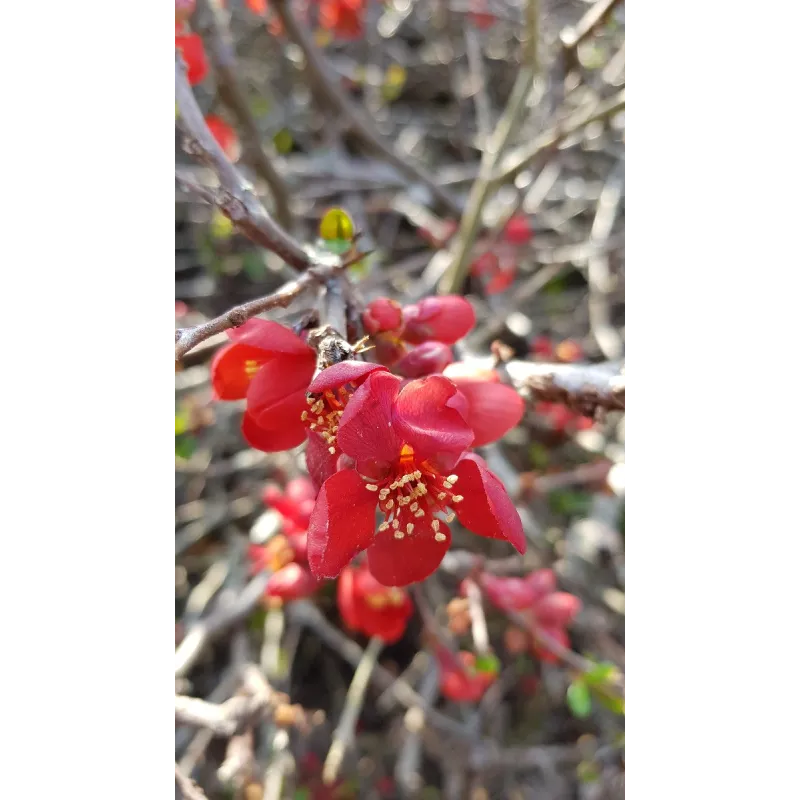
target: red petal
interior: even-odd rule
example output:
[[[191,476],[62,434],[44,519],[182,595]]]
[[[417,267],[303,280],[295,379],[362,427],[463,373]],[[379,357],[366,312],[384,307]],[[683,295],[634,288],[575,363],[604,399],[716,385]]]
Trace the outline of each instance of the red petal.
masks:
[[[367,554],[370,572],[381,583],[386,586],[404,586],[424,580],[437,569],[450,545],[451,539],[449,527],[444,523],[440,523],[440,531],[446,535],[446,541],[436,542],[433,531],[425,530],[399,540],[394,538],[392,530],[378,532],[372,546],[368,549]]]
[[[351,567],[345,567],[342,571],[337,582],[337,591],[336,596],[338,609],[347,627],[355,630],[359,628],[359,622],[355,599],[354,585],[356,572],[355,568]]]
[[[180,50],[187,69],[187,79],[190,85],[195,85],[201,82],[206,76],[208,72],[208,65],[202,39],[197,33],[175,35],[175,47]]]
[[[279,398],[269,406],[251,407],[250,396],[248,392],[248,406],[247,411],[262,429],[286,432],[287,436],[291,434],[292,439],[296,441],[295,447],[303,442],[307,430],[301,418],[302,413],[307,407],[304,390],[300,389],[292,394]]]
[[[306,465],[313,485],[317,491],[328,478],[336,472],[338,454],[329,452],[329,445],[317,433],[307,432]]]
[[[266,595],[274,597],[279,597],[285,600],[292,600],[310,596],[317,589],[319,584],[306,568],[296,563],[290,563],[281,568],[270,577],[267,584]]]
[[[547,595],[555,591],[557,584],[555,573],[550,568],[545,568],[534,571],[524,578],[525,583],[529,586],[532,594],[531,604],[535,604],[541,599]]]
[[[242,422],[242,434],[249,446],[264,452],[277,452],[292,449],[302,443],[305,431],[302,426],[295,428],[279,428],[275,429],[262,427],[254,416],[246,412]]]
[[[397,372],[407,378],[416,378],[442,372],[453,360],[453,354],[450,347],[440,342],[430,341],[419,345],[402,357],[395,367]]]
[[[426,298],[415,304],[403,307],[404,325],[403,340],[413,344],[419,344],[428,340],[437,340],[446,344],[454,344],[473,328],[476,320],[474,310],[469,301],[457,295]]]
[[[362,318],[365,330],[370,334],[398,330],[402,325],[402,306],[394,300],[384,297],[379,297],[369,303],[363,313]]]
[[[393,403],[400,389],[401,379],[385,371],[376,371],[370,375],[361,386],[351,397],[340,420],[337,436],[337,444],[344,453],[356,459],[368,459],[392,462],[396,459],[401,448],[394,430],[392,417]]]
[[[270,356],[253,378],[247,391],[247,406],[250,411],[258,414],[283,402],[286,398],[299,392],[303,394],[302,404],[297,413],[297,423],[300,424],[302,412],[308,408],[305,400],[305,396],[314,368],[314,358],[307,356],[295,356],[278,353]],[[245,345],[235,345],[241,348]]]
[[[311,569],[316,578],[335,578],[357,553],[368,547],[374,538],[377,495],[366,489],[365,483],[353,470],[343,470],[332,475],[322,486],[309,524],[308,539],[308,556]]]
[[[205,117],[205,122],[213,136],[230,160],[235,163],[239,158],[241,154],[241,147],[236,132],[226,121],[219,117],[212,114]]]
[[[519,423],[523,416],[525,405],[518,393],[511,387],[500,383],[452,378],[454,383],[465,397],[468,404],[466,420],[476,436],[471,446],[479,447],[499,439]]]
[[[240,326],[227,330],[228,336],[234,341],[250,344],[256,346],[273,353],[282,353],[298,355],[309,355],[315,357],[315,351],[290,329],[273,321],[256,318],[252,318]]]
[[[225,346],[216,353],[211,363],[210,371],[214,395],[218,400],[239,400],[245,398],[255,373],[248,374],[246,361],[252,361],[259,368],[270,358],[270,354],[259,348],[238,343]]]
[[[538,623],[545,627],[563,627],[571,623],[582,607],[581,601],[574,595],[564,592],[554,592],[541,599],[535,606],[534,613]]]
[[[417,462],[441,452],[461,453],[472,444],[473,434],[460,412],[447,403],[458,393],[455,384],[442,376],[430,376],[411,381],[402,388],[396,400],[394,425],[399,436],[413,448]]]
[[[323,370],[313,379],[309,386],[309,392],[320,393],[326,390],[337,389],[349,383],[360,386],[369,374],[377,370],[387,371],[383,365],[349,360],[334,365]]]
[[[459,462],[454,471],[460,481],[458,488],[464,499],[453,507],[461,523],[476,534],[489,538],[504,539],[511,543],[519,553],[524,554],[526,550],[526,543],[520,518],[518,513],[502,484],[488,468],[484,460],[475,454],[468,454]]]

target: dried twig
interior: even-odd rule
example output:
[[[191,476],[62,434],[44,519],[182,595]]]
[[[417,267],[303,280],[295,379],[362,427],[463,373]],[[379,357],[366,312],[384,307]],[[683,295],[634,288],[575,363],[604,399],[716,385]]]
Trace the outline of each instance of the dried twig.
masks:
[[[299,271],[305,270],[312,265],[312,260],[300,244],[272,219],[248,183],[230,161],[208,128],[186,76],[186,68],[179,51],[176,49],[175,78],[175,93],[178,112],[178,123],[186,137],[185,147],[187,151],[211,167],[219,179],[220,188],[216,190],[205,188],[199,192],[202,199],[215,205],[229,218],[240,231],[261,246],[276,253],[288,264]],[[187,189],[197,191],[198,186],[185,178],[179,178]]]
[[[275,214],[278,221],[288,230],[293,226],[287,186],[264,149],[261,134],[250,109],[247,96],[238,75],[234,46],[228,23],[229,14],[220,5],[218,0],[199,0],[197,18],[206,20],[207,24],[205,31],[209,44],[208,50],[218,81],[218,91],[220,99],[235,115],[243,133],[244,155],[256,172],[267,183],[275,203]]]
[[[175,713],[176,723],[209,729],[215,734],[226,738],[242,732],[246,728],[256,723],[266,711],[270,698],[262,696],[235,696],[221,704],[214,704],[198,698],[176,695],[175,700]]]
[[[451,195],[430,178],[428,174],[386,143],[380,133],[332,77],[336,72],[325,63],[325,57],[317,46],[308,30],[296,17],[287,0],[276,0],[273,5],[289,37],[303,52],[307,70],[321,98],[328,106],[348,120],[351,129],[367,147],[379,153],[392,165],[411,179],[427,187],[435,198],[453,215],[460,215],[460,205]]]
[[[239,326],[252,317],[274,308],[286,308],[301,294],[313,286],[318,286],[340,274],[354,262],[363,258],[364,254],[358,253],[338,265],[313,267],[309,269],[296,279],[289,282],[271,294],[234,307],[218,317],[190,328],[175,330],[175,355],[176,361],[205,339],[231,328]]]
[[[384,642],[378,637],[372,637],[357,667],[346,696],[344,708],[333,736],[332,742],[323,767],[322,777],[325,784],[330,785],[336,780],[344,755],[352,743],[356,726],[364,701],[365,693]]]
[[[205,793],[190,778],[183,774],[183,773],[176,762],[175,769],[175,774],[176,788],[180,793],[177,797],[186,800],[207,800]]]

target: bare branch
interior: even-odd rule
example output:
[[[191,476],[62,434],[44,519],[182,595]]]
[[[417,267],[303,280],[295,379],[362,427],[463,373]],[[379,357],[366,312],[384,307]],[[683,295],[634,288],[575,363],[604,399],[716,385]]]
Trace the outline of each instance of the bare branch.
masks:
[[[363,258],[365,254],[359,253],[336,265],[310,268],[298,278],[287,283],[275,292],[271,294],[234,307],[218,317],[190,328],[175,330],[175,357],[176,361],[205,339],[231,328],[240,326],[249,319],[259,314],[274,308],[285,308],[301,294],[313,286],[322,284],[338,275],[354,262]]]
[[[384,141],[380,133],[335,80],[330,77],[336,72],[326,64],[324,56],[318,48],[308,30],[298,21],[286,0],[276,0],[273,5],[289,37],[303,52],[308,72],[322,100],[349,121],[351,130],[361,139],[364,145],[381,154],[387,161],[412,180],[426,186],[451,215],[458,216],[461,212],[460,204],[446,191],[430,178],[428,174]]]
[[[312,260],[299,243],[272,219],[248,183],[230,161],[208,128],[186,77],[186,68],[179,52],[176,48],[175,79],[175,93],[178,112],[177,122],[186,136],[185,147],[189,153],[205,163],[215,171],[220,183],[220,190],[204,190],[201,196],[207,202],[213,202],[240,230],[257,244],[276,253],[288,264],[299,271],[305,270],[312,265]],[[190,182],[183,180],[184,185],[191,189],[195,188]]]
[[[269,698],[261,695],[251,696],[234,696],[222,704],[214,704],[198,698],[175,695],[175,723],[210,729],[214,734],[228,738],[241,732],[246,728],[258,722],[268,708]]]
[[[529,390],[537,399],[564,403],[572,408],[590,416],[599,408],[607,410],[625,410],[625,380],[620,363],[608,362],[600,364],[546,364],[523,361],[510,361],[505,364],[505,369],[517,388]]]
[[[246,94],[238,75],[234,46],[228,23],[228,12],[224,11],[217,0],[199,0],[198,9],[201,13],[198,17],[207,19],[207,26],[200,31],[206,33],[209,41],[209,53],[218,81],[218,91],[220,99],[235,115],[243,133],[244,155],[256,172],[268,185],[275,203],[275,213],[278,220],[286,229],[291,229],[293,223],[287,187],[262,145],[262,137],[251,111]]]
[[[181,771],[177,763],[175,764],[175,774],[176,788],[180,793],[178,796],[179,800],[207,800],[205,793],[188,777]]]

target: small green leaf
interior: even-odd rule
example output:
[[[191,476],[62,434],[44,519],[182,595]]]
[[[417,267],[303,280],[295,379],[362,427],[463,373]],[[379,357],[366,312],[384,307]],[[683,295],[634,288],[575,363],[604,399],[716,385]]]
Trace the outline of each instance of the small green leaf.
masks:
[[[176,442],[175,447],[176,457],[187,460],[191,457],[195,450],[196,446],[196,440],[192,436],[185,434],[176,437]]]
[[[574,716],[582,719],[587,717],[590,713],[592,704],[591,694],[588,685],[582,680],[578,679],[569,685],[566,696],[567,704]]]
[[[318,246],[322,249],[340,256],[348,252],[352,246],[352,242],[342,239],[336,239],[326,240],[320,239],[318,242]]]
[[[500,667],[500,662],[496,655],[492,653],[488,653],[477,656],[475,663],[475,667],[476,671],[481,673],[498,674]]]
[[[598,691],[594,694],[600,704],[617,715],[624,716],[625,712],[625,703],[623,698],[607,693]]]
[[[605,685],[617,671],[616,667],[613,663],[607,662],[600,662],[582,676],[584,681],[591,686]]]
[[[288,129],[283,129],[274,134],[273,141],[274,145],[279,154],[284,155],[290,153],[293,147],[293,138]]]
[[[306,787],[303,787],[296,789],[293,800],[310,800],[310,790]]]
[[[177,437],[187,432],[189,425],[188,417],[185,413],[176,414],[175,421],[175,433]]]

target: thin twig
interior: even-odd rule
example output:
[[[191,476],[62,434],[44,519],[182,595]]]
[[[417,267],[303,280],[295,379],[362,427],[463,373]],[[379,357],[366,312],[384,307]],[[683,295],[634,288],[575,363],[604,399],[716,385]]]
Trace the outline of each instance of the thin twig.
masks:
[[[484,655],[490,652],[488,631],[484,612],[480,587],[474,580],[466,579],[465,585],[469,607],[473,640],[477,654]]]
[[[460,205],[451,195],[430,178],[428,174],[384,141],[380,133],[334,79],[335,71],[325,63],[325,57],[317,46],[308,30],[296,17],[287,0],[276,0],[273,5],[289,37],[300,49],[305,57],[306,67],[314,84],[320,91],[321,97],[330,107],[348,120],[352,131],[359,137],[364,145],[378,152],[391,164],[411,179],[427,187],[436,199],[453,215],[460,215]]]
[[[190,627],[175,654],[175,676],[182,677],[186,675],[209,643],[220,634],[247,617],[261,602],[269,577],[269,573],[263,572],[255,576],[235,600],[217,609],[207,618]]]
[[[198,0],[198,18],[207,20],[206,32],[209,43],[208,51],[218,80],[218,92],[221,100],[235,115],[244,135],[244,155],[255,171],[265,182],[269,188],[275,203],[275,214],[278,221],[289,231],[293,222],[290,208],[288,188],[264,149],[261,134],[251,111],[246,94],[238,75],[234,46],[228,23],[229,13],[222,8],[218,0]]]
[[[201,324],[188,328],[175,330],[175,359],[178,360],[198,344],[216,334],[241,325],[249,319],[259,314],[274,308],[286,308],[301,294],[313,286],[323,284],[343,272],[348,266],[364,257],[362,252],[348,258],[341,264],[310,268],[296,279],[288,282],[275,292],[232,308],[220,316]]]
[[[175,775],[176,787],[180,792],[179,798],[186,800],[207,800],[205,793],[190,778],[183,774],[177,763],[175,765]]]
[[[176,724],[188,725],[210,729],[214,734],[227,738],[239,733],[259,720],[268,707],[270,698],[262,696],[235,696],[221,704],[214,704],[198,698],[175,695],[175,714]]]
[[[220,183],[219,190],[205,189],[202,193],[202,198],[218,207],[234,224],[239,230],[257,244],[276,253],[288,264],[300,272],[312,266],[312,261],[301,245],[282,228],[268,213],[249,184],[229,160],[224,151],[209,129],[186,77],[186,67],[179,52],[176,48],[175,77],[175,94],[178,112],[177,122],[186,136],[185,149],[210,167],[216,174]],[[191,190],[197,188],[190,181],[182,180],[183,184]]]
[[[352,742],[357,722],[363,706],[366,690],[383,646],[383,640],[374,636],[370,640],[362,658],[356,670],[348,690],[343,711],[333,736],[332,742],[324,764],[322,774],[323,782],[327,785],[333,784],[337,777],[345,754]]]
[[[580,109],[565,120],[549,129],[534,139],[531,144],[520,147],[515,153],[509,154],[509,164],[500,164],[500,169],[493,177],[492,182],[495,186],[499,186],[513,179],[542,154],[558,145],[573,134],[592,123],[604,120],[624,110],[625,106],[625,91],[623,87],[619,92],[594,106],[588,106]]]

